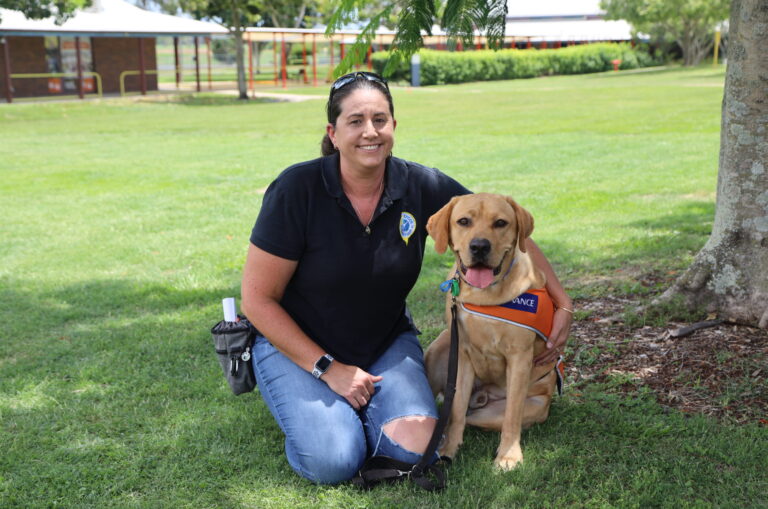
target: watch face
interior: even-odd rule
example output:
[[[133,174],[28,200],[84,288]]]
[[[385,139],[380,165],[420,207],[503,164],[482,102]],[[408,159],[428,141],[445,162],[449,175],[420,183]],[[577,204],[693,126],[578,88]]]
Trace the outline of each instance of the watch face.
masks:
[[[319,371],[324,372],[327,370],[331,363],[331,360],[329,359],[325,356],[323,356],[316,362],[315,366]]]

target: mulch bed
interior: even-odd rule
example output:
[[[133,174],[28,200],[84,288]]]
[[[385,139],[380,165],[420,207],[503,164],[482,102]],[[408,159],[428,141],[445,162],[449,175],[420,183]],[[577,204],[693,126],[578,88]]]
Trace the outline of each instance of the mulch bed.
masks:
[[[581,299],[576,304],[579,310],[592,311],[587,319],[574,322],[567,352],[567,381],[577,387],[583,383],[602,383],[609,390],[631,393],[644,386],[652,390],[660,404],[687,413],[699,413],[737,424],[752,422],[768,425],[768,331],[726,323],[700,329],[685,337],[673,337],[670,332],[691,324],[683,323],[670,323],[663,327],[648,326],[633,328],[609,321],[630,305],[639,303],[625,298],[609,297],[596,299]]]

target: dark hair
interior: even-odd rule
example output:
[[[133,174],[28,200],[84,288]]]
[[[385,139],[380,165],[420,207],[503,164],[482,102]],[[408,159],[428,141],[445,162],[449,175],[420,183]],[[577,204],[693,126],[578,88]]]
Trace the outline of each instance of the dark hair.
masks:
[[[341,104],[351,93],[358,89],[372,89],[377,90],[385,96],[389,105],[390,114],[394,117],[394,109],[393,100],[390,92],[382,78],[381,82],[358,76],[352,81],[335,89],[332,88],[326,107],[327,117],[329,123],[335,126],[339,115],[341,114]],[[321,142],[321,150],[323,157],[337,152],[327,132]]]

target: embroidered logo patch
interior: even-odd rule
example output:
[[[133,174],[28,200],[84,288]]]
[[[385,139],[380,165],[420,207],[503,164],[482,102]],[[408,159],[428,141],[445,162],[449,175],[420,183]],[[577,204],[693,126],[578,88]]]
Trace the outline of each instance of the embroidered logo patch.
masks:
[[[401,216],[399,228],[400,235],[407,246],[408,240],[412,236],[416,229],[416,221],[413,215],[407,212],[403,212]]]
[[[527,312],[535,314],[538,309],[538,296],[530,293],[523,293],[514,299],[502,305],[504,307]]]

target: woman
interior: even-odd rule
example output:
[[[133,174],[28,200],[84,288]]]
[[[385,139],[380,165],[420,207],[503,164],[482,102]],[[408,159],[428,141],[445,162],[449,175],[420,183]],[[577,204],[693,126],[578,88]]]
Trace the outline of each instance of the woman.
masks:
[[[261,395],[286,436],[286,455],[293,470],[316,483],[336,483],[352,478],[369,455],[384,455],[415,464],[427,446],[436,422],[436,406],[424,372],[423,354],[404,300],[418,277],[424,251],[427,219],[453,196],[470,192],[440,171],[391,157],[396,123],[392,99],[386,82],[376,74],[359,72],[342,76],[332,85],[327,106],[328,123],[322,145],[324,157],[287,168],[267,189],[251,238],[242,284],[243,311],[260,332],[253,350],[253,362]],[[536,362],[550,362],[565,344],[572,317],[566,312],[556,313],[549,351]],[[548,288],[558,306],[571,307],[570,301],[540,250],[530,243],[535,262],[548,274]]]

